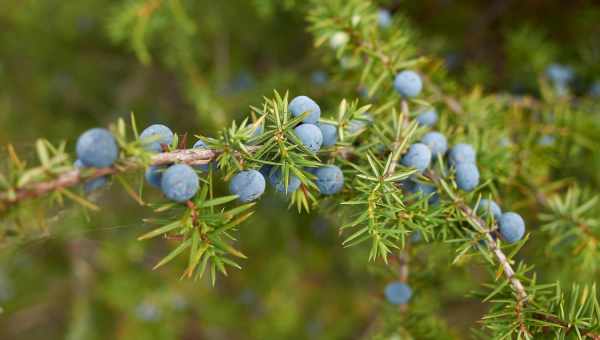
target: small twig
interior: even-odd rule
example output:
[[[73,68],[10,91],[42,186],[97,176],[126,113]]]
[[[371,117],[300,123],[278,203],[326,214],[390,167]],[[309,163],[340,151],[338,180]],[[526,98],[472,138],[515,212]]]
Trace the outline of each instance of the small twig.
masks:
[[[97,169],[87,174],[91,169],[73,169],[63,173],[59,174],[53,179],[32,183],[21,188],[15,189],[13,193],[7,192],[0,193],[0,211],[6,210],[10,206],[24,200],[40,197],[60,189],[63,189],[75,186],[85,181],[103,176],[134,171],[144,167],[145,164],[136,158],[129,158],[112,167]],[[151,158],[149,165],[157,166],[178,163],[193,165],[207,164],[218,156],[223,151],[206,149],[181,149],[168,152],[155,154]],[[249,146],[248,151],[253,152],[259,148],[259,146]]]

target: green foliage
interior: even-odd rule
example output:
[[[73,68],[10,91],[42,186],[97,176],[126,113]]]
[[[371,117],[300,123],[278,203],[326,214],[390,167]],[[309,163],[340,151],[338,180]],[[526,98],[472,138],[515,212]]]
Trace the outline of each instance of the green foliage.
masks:
[[[500,339],[594,339],[600,332],[600,306],[596,284],[600,254],[598,204],[600,157],[598,100],[580,88],[599,78],[594,30],[600,10],[589,4],[573,10],[574,18],[586,13],[567,33],[588,32],[563,51],[561,39],[552,42],[554,22],[542,28],[517,16],[518,25],[505,26],[502,6],[489,9],[480,21],[473,20],[473,4],[456,4],[454,19],[420,17],[420,8],[439,6],[380,2],[394,13],[391,28],[378,25],[378,6],[363,0],[215,2],[176,0],[127,0],[109,4],[95,0],[58,8],[42,3],[9,1],[0,18],[10,29],[0,33],[0,50],[9,56],[0,62],[0,83],[13,85],[0,95],[0,142],[8,144],[0,173],[0,240],[6,262],[0,268],[0,305],[8,317],[0,323],[0,337],[13,337],[24,326],[24,338],[39,338],[40,332],[24,323],[19,310],[53,337],[84,338],[324,338],[429,339],[478,337]],[[416,124],[416,115],[434,107],[441,118],[434,128],[448,137],[449,144],[470,143],[476,148],[481,184],[471,193],[458,191],[453,171],[440,158],[422,174],[398,164],[403,153],[430,129]],[[200,176],[200,192],[186,204],[167,203],[143,184],[143,170],[151,164],[205,164],[212,160],[217,165]],[[287,195],[266,193],[259,202],[238,205],[224,186],[238,170],[258,169],[267,164],[280,169],[286,184],[291,176],[299,177],[301,189]],[[84,129],[109,122],[122,152],[114,168],[77,170],[72,166],[74,137]],[[504,40],[495,46],[507,60],[501,69],[484,57],[474,57],[449,73],[437,55],[461,47],[465,35],[454,30],[470,21],[483,33],[496,20]],[[308,94],[322,106],[321,121],[337,126],[338,144],[312,154],[292,132],[305,116],[293,117],[288,110],[289,96]],[[178,136],[163,154],[149,154],[138,139],[139,122],[97,113],[82,119],[80,112],[104,112],[135,111],[139,120],[172,124]],[[480,198],[497,200],[505,211],[518,211],[527,219],[527,236],[513,245],[499,238],[495,218],[474,214]],[[331,197],[320,196],[310,169],[327,164],[339,165],[345,176],[344,190]],[[559,94],[543,72],[550,62],[572,62],[583,80]],[[404,100],[392,89],[394,74],[407,68],[419,70],[425,87],[418,99]],[[415,293],[411,303],[395,308],[379,298],[386,281],[407,281]],[[123,190],[86,194],[77,184],[109,174]],[[408,179],[436,187],[435,195],[412,192],[405,187]],[[325,84],[310,83],[308,74],[325,67],[329,76]],[[44,324],[37,315],[60,314],[60,326]],[[188,149],[191,135],[202,139],[210,150]],[[71,22],[83,17],[95,24],[75,31]],[[527,95],[507,93],[506,87],[523,83]],[[15,71],[23,55],[31,55],[31,68]],[[32,131],[21,132],[25,112],[32,121]],[[42,299],[49,307],[41,313],[29,307]],[[30,145],[20,143],[38,134],[48,137]],[[64,112],[58,119],[35,112]],[[58,76],[73,73],[74,85]],[[488,46],[462,46],[465,53]],[[3,279],[14,283],[16,293],[5,287]],[[65,276],[74,287],[63,293]],[[63,296],[71,297],[65,309]],[[452,20],[436,26],[437,20]]]

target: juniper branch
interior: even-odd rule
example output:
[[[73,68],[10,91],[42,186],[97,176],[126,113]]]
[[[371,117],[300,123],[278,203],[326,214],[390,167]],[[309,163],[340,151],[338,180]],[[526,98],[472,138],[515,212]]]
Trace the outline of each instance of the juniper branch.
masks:
[[[75,186],[88,180],[104,176],[135,171],[140,169],[148,165],[153,165],[157,166],[178,163],[183,163],[191,165],[198,165],[207,164],[212,160],[216,159],[224,150],[204,149],[180,149],[172,151],[156,154],[151,156],[150,162],[146,164],[142,159],[135,157],[128,158],[111,167],[103,168],[99,168],[92,171],[88,169],[72,169],[59,174],[53,179],[31,183],[23,187],[10,190],[0,193],[0,212],[4,211],[9,207],[25,200],[37,198],[59,190]],[[248,152],[253,152],[259,148],[259,146],[247,146]]]

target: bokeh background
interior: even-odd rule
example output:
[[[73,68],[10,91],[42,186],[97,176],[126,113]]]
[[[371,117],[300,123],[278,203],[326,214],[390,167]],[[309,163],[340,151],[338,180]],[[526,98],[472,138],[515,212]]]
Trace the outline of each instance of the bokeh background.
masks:
[[[134,239],[150,227],[141,221],[152,213],[150,208],[138,205],[115,185],[91,197],[103,208],[101,213],[90,213],[76,207],[56,210],[45,223],[17,241],[3,242],[0,251],[0,339],[355,339],[368,335],[374,320],[386,305],[380,294],[390,276],[381,266],[368,263],[364,246],[344,250],[333,221],[316,214],[298,214],[276,197],[268,196],[261,200],[259,211],[239,232],[239,247],[250,258],[242,263],[244,269],[219,278],[214,289],[208,281],[179,280],[183,259],[153,272],[151,268],[173,245],[164,240],[140,242]],[[254,0],[90,0],[68,1],[0,0],[0,146],[12,143],[24,158],[34,158],[33,143],[40,136],[72,146],[77,136],[90,126],[106,125],[134,111],[139,124],[165,123],[179,133],[214,135],[215,131],[249,114],[249,105],[257,105],[274,89],[313,96],[325,111],[333,109],[340,98],[358,98],[360,89],[327,68],[333,54],[315,49],[305,21],[307,6],[300,1]],[[600,47],[600,5],[591,1],[474,1],[430,0],[426,1],[379,1],[376,5],[390,10],[395,17],[405,16],[417,35],[422,53],[443,59],[453,80],[466,87],[480,85],[483,90],[538,95],[538,77],[551,62],[571,65],[576,75],[572,90],[577,95],[600,94]],[[473,276],[482,275],[477,267],[447,266],[454,250],[438,243],[421,251],[440,261],[416,259],[414,276],[445,289],[436,296],[416,296],[414,304],[431,306],[447,319],[452,332],[464,338],[487,307],[467,294],[478,286]]]

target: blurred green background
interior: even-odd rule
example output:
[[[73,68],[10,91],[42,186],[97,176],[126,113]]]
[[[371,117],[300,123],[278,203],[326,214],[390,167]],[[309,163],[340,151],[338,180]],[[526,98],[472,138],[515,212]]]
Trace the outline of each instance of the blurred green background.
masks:
[[[19,243],[0,247],[0,339],[357,339],[367,335],[375,317],[388,307],[380,297],[384,284],[394,276],[383,266],[367,264],[366,247],[343,249],[333,221],[313,214],[303,216],[287,209],[287,204],[272,196],[262,199],[258,213],[240,230],[239,246],[248,257],[242,271],[233,271],[212,289],[208,281],[179,280],[183,259],[153,272],[151,268],[173,245],[164,240],[139,242],[134,239],[148,228],[141,219],[151,215],[151,208],[138,206],[116,185],[92,196],[104,211],[90,214],[76,208],[55,211],[44,226]],[[309,95],[319,102],[324,111],[332,110],[341,97],[356,98],[358,88],[329,71],[327,53],[313,49],[304,18],[307,5],[299,1],[245,0],[210,1],[200,0],[92,0],[66,1],[2,0],[0,6],[0,146],[12,143],[24,158],[33,157],[33,143],[39,136],[71,145],[82,130],[135,113],[139,124],[165,123],[179,133],[208,135],[249,113],[248,105],[257,105],[274,89]],[[406,16],[419,36],[422,52],[443,58],[454,80],[466,86],[482,85],[486,90],[536,94],[538,77],[552,61],[573,66],[577,75],[574,91],[585,95],[600,75],[600,6],[590,1],[428,1],[380,1],[377,5]],[[415,258],[415,276],[433,286],[445,287],[435,296],[415,295],[414,306],[423,304],[445,316],[455,333],[466,335],[486,308],[475,298],[465,297],[476,285],[477,268],[447,267],[453,249],[438,244],[421,249],[439,262]]]

